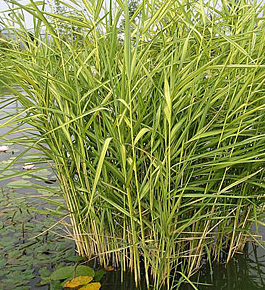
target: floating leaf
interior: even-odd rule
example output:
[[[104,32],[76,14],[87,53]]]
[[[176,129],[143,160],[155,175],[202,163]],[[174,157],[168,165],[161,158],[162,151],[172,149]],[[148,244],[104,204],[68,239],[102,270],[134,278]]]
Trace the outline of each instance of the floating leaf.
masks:
[[[77,267],[75,272],[75,276],[89,276],[94,277],[95,275],[95,274],[94,270],[90,267],[82,265],[80,265],[78,266]]]
[[[99,290],[101,288],[101,284],[98,282],[94,282],[92,283],[91,283],[80,288],[78,289],[81,290]]]
[[[0,261],[0,269],[3,269],[6,265],[6,260],[3,258],[1,258]]]
[[[53,280],[61,280],[73,277],[74,270],[74,266],[66,266],[61,268],[60,268],[56,270],[52,273],[50,277],[52,281]]]
[[[50,276],[51,273],[50,272],[45,266],[44,268],[40,268],[39,271],[40,276],[43,278],[45,277],[45,278]]]
[[[94,281],[99,282],[103,277],[106,273],[107,272],[103,269],[102,269],[100,270],[99,270],[95,272]]]
[[[93,269],[87,266],[82,265],[76,267],[72,266],[65,266],[54,271],[51,275],[51,280],[61,280],[71,278],[75,275],[76,276],[87,276],[94,277],[95,273]]]
[[[3,160],[2,159],[1,164],[8,164],[12,162],[12,160],[10,159],[8,160]]]
[[[67,261],[76,262],[80,261],[84,261],[87,259],[85,257],[77,256],[73,256],[71,257],[67,257],[66,259]]]
[[[17,180],[10,182],[6,185],[7,187],[20,188],[26,186],[30,186],[32,183],[30,181],[26,180]]]
[[[93,277],[85,276],[81,276],[74,278],[68,281],[64,284],[64,288],[74,288],[87,284],[93,280]]]
[[[43,169],[39,171],[38,171],[37,175],[43,177],[49,176],[50,175],[54,173],[47,169]]]
[[[61,288],[60,282],[58,281],[52,281],[50,284],[50,289],[53,290],[60,290]]]

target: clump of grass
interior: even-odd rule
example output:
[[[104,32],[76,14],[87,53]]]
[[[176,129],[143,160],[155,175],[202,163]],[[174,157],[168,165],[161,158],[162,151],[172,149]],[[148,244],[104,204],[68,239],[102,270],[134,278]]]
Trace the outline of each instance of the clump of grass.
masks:
[[[264,207],[263,172],[265,150],[264,117],[265,100],[264,93],[265,68],[264,55],[264,20],[260,15],[264,8],[262,3],[256,4],[252,1],[223,1],[220,7],[216,1],[211,5],[202,1],[142,1],[134,14],[130,19],[127,3],[110,1],[109,7],[104,8],[103,1],[81,1],[79,6],[72,0],[64,4],[71,8],[68,14],[61,15],[46,11],[31,1],[30,5],[22,5],[16,1],[13,16],[20,29],[13,29],[24,45],[23,51],[17,48],[6,50],[5,57],[9,58],[10,64],[7,74],[24,90],[24,94],[13,88],[14,97],[24,107],[26,116],[19,119],[33,126],[41,135],[36,137],[36,142],[44,153],[54,162],[73,227],[73,234],[79,254],[91,258],[97,256],[103,265],[113,263],[125,270],[130,268],[134,273],[136,282],[140,279],[140,266],[143,262],[147,286],[151,272],[156,290],[164,284],[171,288],[173,278],[181,272],[180,281],[187,280],[200,267],[202,258],[219,261],[225,250],[228,261],[235,252],[242,250],[248,239],[252,237],[251,228],[254,222],[257,227],[261,222]],[[30,38],[16,9],[32,14],[34,21],[34,39]],[[125,20],[124,30],[119,29],[123,16]]]

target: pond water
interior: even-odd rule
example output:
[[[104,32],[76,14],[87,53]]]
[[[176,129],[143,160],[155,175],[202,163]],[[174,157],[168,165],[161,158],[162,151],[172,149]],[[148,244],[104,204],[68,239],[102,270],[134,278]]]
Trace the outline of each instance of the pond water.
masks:
[[[56,209],[44,201],[40,201],[39,197],[52,196],[57,187],[55,174],[50,170],[39,156],[37,151],[31,150],[24,155],[20,161],[14,163],[4,174],[9,175],[15,174],[12,178],[0,181],[0,290],[7,290],[15,289],[20,290],[36,289],[45,290],[51,289],[48,284],[40,285],[41,277],[46,270],[51,271],[56,265],[69,265],[75,256],[74,241],[64,238],[68,234],[62,224],[50,229],[56,220],[46,211]],[[213,264],[213,271],[205,264],[192,280],[200,290],[265,290],[265,250],[259,246],[248,244],[242,254],[238,254],[227,264]],[[121,274],[119,270],[106,273],[102,281],[102,290],[132,290],[136,289],[133,276],[129,273],[124,273],[124,282],[120,284]],[[3,177],[2,170],[24,150],[22,146],[15,144],[10,144],[10,150],[6,153],[0,153],[0,178]],[[23,164],[34,159],[39,164],[36,171],[23,171]],[[0,145],[7,145],[4,135],[10,128],[0,128]],[[0,112],[0,126],[4,121],[5,112],[15,110],[12,104]],[[181,290],[190,290],[195,289],[190,285],[186,284],[181,286]],[[144,280],[138,289],[146,290]],[[265,240],[265,228],[260,233]],[[47,191],[47,182],[51,183],[48,186],[52,192]],[[42,232],[46,232],[34,239],[32,239]],[[4,96],[0,96],[3,101]]]
[[[238,254],[227,264],[217,264],[217,263],[213,265],[213,271],[212,276],[208,267],[204,266],[198,273],[198,280],[202,283],[206,283],[210,285],[206,286],[200,286],[199,289],[204,290],[254,290],[265,289],[265,250],[258,246],[255,246],[249,243],[244,250],[244,253]],[[193,289],[189,286],[187,286],[182,288],[186,290]]]

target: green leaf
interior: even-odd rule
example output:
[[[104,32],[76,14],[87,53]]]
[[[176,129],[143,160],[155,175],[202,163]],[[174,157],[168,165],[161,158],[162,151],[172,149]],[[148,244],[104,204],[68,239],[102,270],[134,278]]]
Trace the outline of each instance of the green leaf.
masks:
[[[40,268],[39,271],[40,276],[43,278],[45,278],[50,277],[51,273],[50,270],[48,270],[45,266],[44,268]]]
[[[75,274],[75,276],[88,276],[93,277],[95,276],[95,272],[91,267],[83,265],[78,265],[80,266],[77,266]]]
[[[87,259],[87,258],[79,256],[74,256],[70,257],[67,257],[66,260],[73,262],[86,261]]]
[[[134,143],[134,145],[140,140],[143,135],[150,131],[148,128],[142,128],[135,138]]]
[[[15,180],[17,181],[12,181],[7,184],[7,187],[16,188],[23,188],[25,186],[30,186],[32,183],[30,181],[26,180]]]
[[[101,269],[97,271],[96,270],[95,275],[93,280],[97,282],[101,281],[103,277],[106,273],[107,272],[103,269]]]
[[[113,138],[107,138],[104,143],[102,150],[97,167],[94,180],[93,185],[92,191],[88,208],[88,212],[89,211],[92,205],[93,199],[96,189],[97,184],[100,176],[104,160],[106,152],[108,148],[109,144],[112,139]]]
[[[87,266],[81,265],[80,265],[75,268],[75,266],[65,266],[54,271],[50,276],[51,280],[61,280],[75,277],[80,276],[89,276],[94,277],[95,273],[93,269]]]
[[[61,283],[58,281],[51,281],[50,286],[50,290],[61,290],[62,288],[61,287]]]

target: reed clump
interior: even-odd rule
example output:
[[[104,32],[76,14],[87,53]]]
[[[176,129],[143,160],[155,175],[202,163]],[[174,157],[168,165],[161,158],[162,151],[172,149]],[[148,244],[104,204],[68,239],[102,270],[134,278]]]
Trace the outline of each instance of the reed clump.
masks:
[[[131,18],[127,4],[122,1],[110,1],[106,8],[103,1],[82,1],[78,4],[73,0],[64,4],[69,8],[69,13],[57,14],[31,1],[29,5],[22,5],[14,0],[13,17],[19,28],[10,27],[25,48],[5,49],[5,59],[10,59],[7,73],[26,93],[10,88],[25,110],[25,116],[19,120],[33,126],[42,136],[36,135],[36,143],[53,163],[60,180],[61,191],[69,210],[75,242],[80,255],[90,258],[98,257],[102,265],[113,263],[124,270],[131,269],[137,282],[140,278],[141,265],[143,264],[147,285],[151,276],[156,290],[165,283],[170,289],[174,276],[180,275],[182,281],[189,278],[200,267],[203,256],[209,261],[220,260],[224,251],[228,260],[253,237],[251,228],[262,224],[264,200],[265,122],[265,40],[263,10],[264,4],[253,1],[181,1],[139,1],[139,6]],[[34,38],[29,37],[22,19],[23,12],[30,13],[34,20]],[[122,18],[125,25],[121,29]]]

